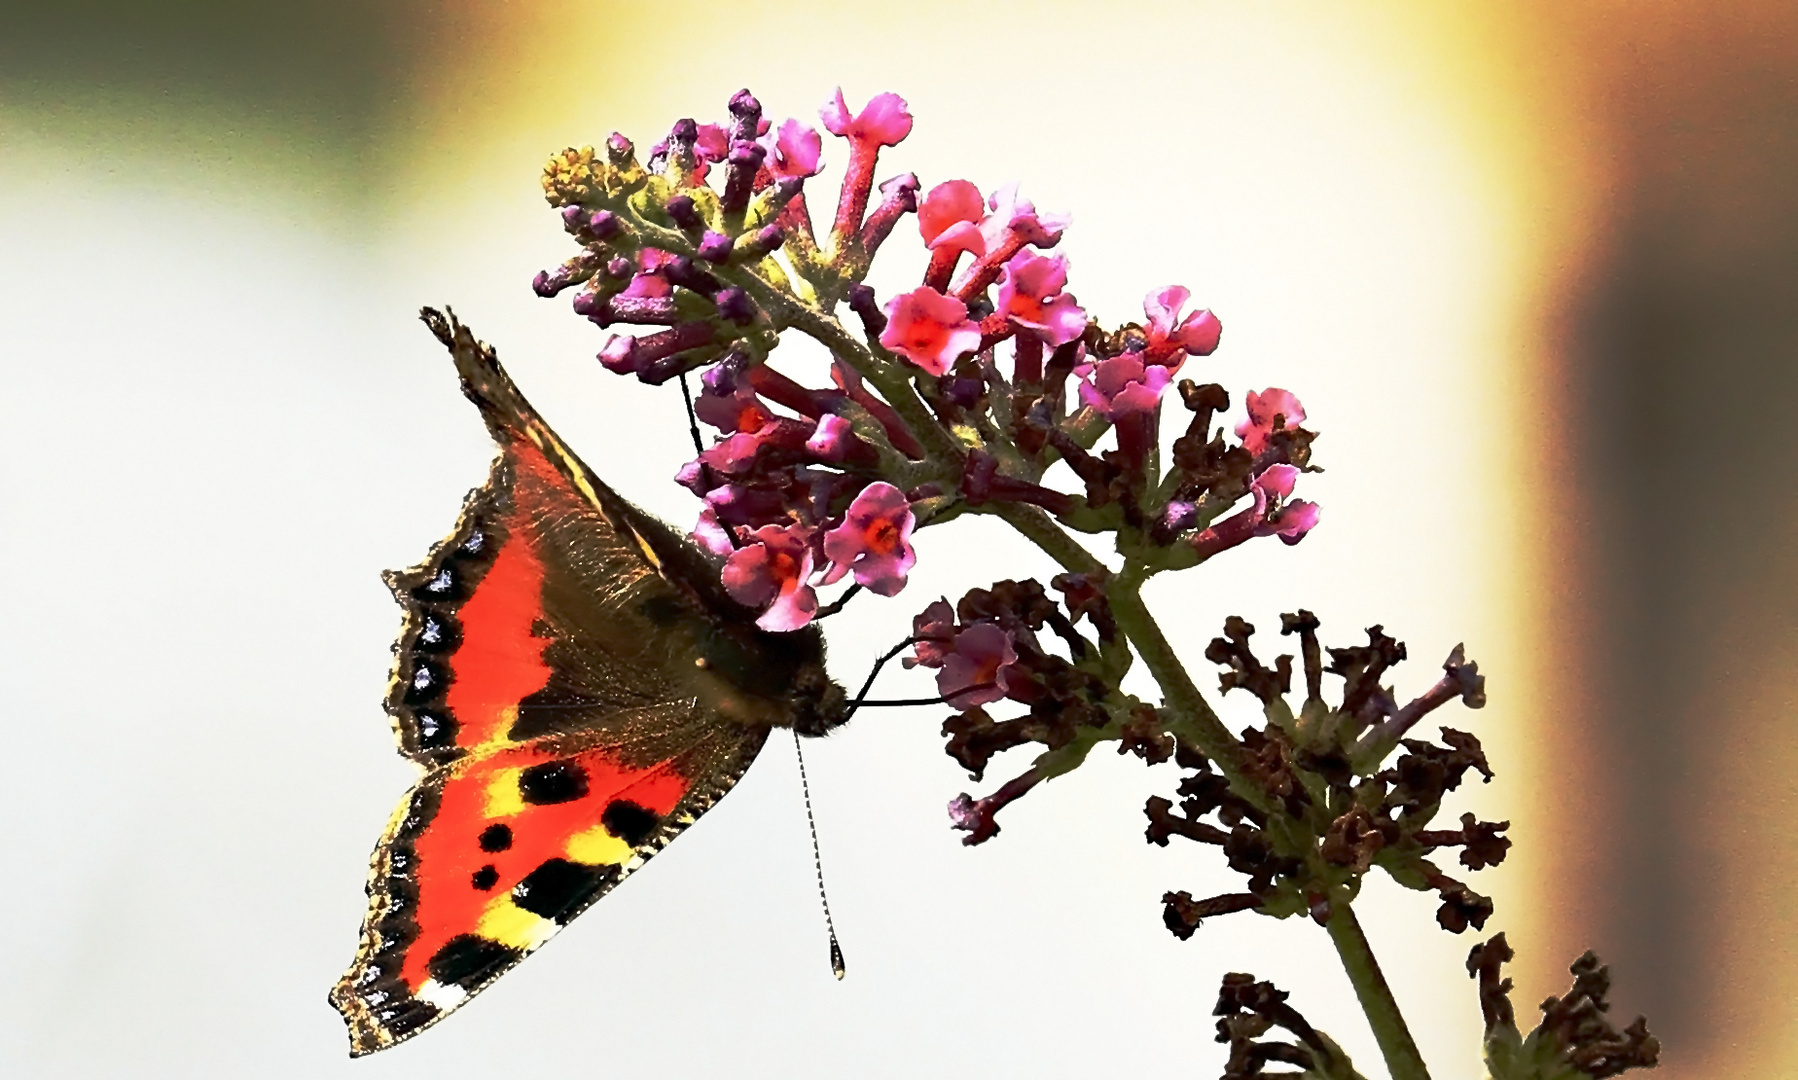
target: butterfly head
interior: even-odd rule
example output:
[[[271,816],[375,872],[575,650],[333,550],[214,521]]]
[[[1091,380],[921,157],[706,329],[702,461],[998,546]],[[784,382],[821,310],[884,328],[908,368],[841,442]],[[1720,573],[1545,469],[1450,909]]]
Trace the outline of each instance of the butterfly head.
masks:
[[[797,733],[807,736],[821,736],[844,723],[848,715],[848,698],[843,688],[830,678],[821,660],[800,664],[793,686],[793,728]]]

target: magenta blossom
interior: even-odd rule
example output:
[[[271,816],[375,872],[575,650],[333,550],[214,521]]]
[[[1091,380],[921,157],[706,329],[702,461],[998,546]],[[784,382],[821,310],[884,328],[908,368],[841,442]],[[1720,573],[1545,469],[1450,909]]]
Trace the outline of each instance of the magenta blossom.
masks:
[[[1305,419],[1306,415],[1298,399],[1290,392],[1276,388],[1270,388],[1260,393],[1250,391],[1247,396],[1247,419],[1236,425],[1235,432],[1241,439],[1243,446],[1252,454],[1259,454],[1265,449],[1278,419],[1285,430],[1294,428]]]
[[[945,656],[937,678],[938,691],[952,707],[962,710],[1003,699],[1008,691],[1008,668],[1017,661],[1017,653],[1009,635],[995,623],[981,622],[963,628],[955,637],[953,648]]]
[[[917,561],[909,539],[916,522],[904,493],[890,483],[878,481],[865,487],[848,506],[843,524],[824,535],[823,549],[831,564],[823,582],[828,585],[852,571],[856,583],[882,596],[893,596],[904,587],[909,570]]]
[[[732,543],[730,534],[719,520],[716,512],[712,506],[708,504],[701,511],[696,526],[689,536],[699,547],[714,555],[728,556],[734,553],[736,549]]]
[[[720,576],[729,596],[748,607],[767,607],[756,621],[761,629],[777,632],[796,630],[810,623],[817,610],[817,598],[808,581],[813,569],[812,530],[798,523],[784,527],[769,525],[756,530],[745,545],[729,555]]]
[[[1144,302],[1144,311],[1150,322],[1147,328],[1149,343],[1145,351],[1151,363],[1165,364],[1171,371],[1179,368],[1186,354],[1205,356],[1215,351],[1221,337],[1221,322],[1207,309],[1200,309],[1181,318],[1181,311],[1190,297],[1190,291],[1181,286],[1170,286],[1148,296]]]
[[[851,118],[842,91],[839,87],[834,98],[821,108],[820,117],[826,129],[832,133],[858,143],[870,142],[878,146],[892,146],[903,140],[911,131],[913,120],[903,99],[890,92],[877,95],[859,113]]]
[[[1315,503],[1304,500],[1292,500],[1284,505],[1270,520],[1264,528],[1274,535],[1279,535],[1283,543],[1290,545],[1298,543],[1320,521],[1320,507]]]
[[[665,276],[665,268],[676,257],[657,248],[647,247],[641,250],[638,260],[638,272],[634,274],[630,283],[620,295],[625,297],[658,298],[670,296],[674,289]]]
[[[1320,520],[1320,509],[1317,504],[1301,500],[1284,501],[1291,495],[1301,470],[1289,464],[1282,463],[1269,466],[1251,482],[1251,490],[1255,500],[1252,513],[1262,520],[1256,529],[1256,535],[1279,535],[1285,544],[1296,544]],[[1272,513],[1268,512],[1269,505],[1276,506]]]
[[[1073,294],[1062,291],[1067,281],[1067,262],[1065,256],[1044,257],[1022,250],[1005,264],[998,288],[997,311],[1050,345],[1060,345],[1080,337],[1086,326],[1086,314],[1077,304]]]
[[[1081,379],[1079,393],[1083,402],[1114,422],[1126,415],[1153,412],[1171,378],[1169,369],[1160,365],[1145,364],[1142,353],[1126,353],[1097,362],[1078,365],[1073,369]]]
[[[945,599],[939,599],[926,607],[913,621],[914,655],[903,660],[903,667],[922,666],[940,668],[952,644],[957,628],[956,613]]]
[[[1039,213],[1031,202],[1018,196],[1019,183],[1014,181],[997,189],[987,202],[993,212],[986,218],[982,228],[989,250],[1005,247],[1013,237],[1022,243],[1044,248],[1054,247],[1071,221],[1071,215]]]
[[[757,396],[746,380],[737,381],[734,377],[721,374],[725,368],[719,367],[705,373],[701,392],[694,403],[694,412],[700,420],[729,434],[758,432],[774,417],[770,410]]]
[[[821,170],[821,137],[816,130],[795,119],[787,119],[776,133],[765,135],[759,140],[767,152],[764,162],[770,173],[777,178],[803,178],[815,175]]]
[[[884,308],[888,322],[879,339],[881,346],[900,355],[933,375],[944,375],[958,358],[977,349],[981,337],[978,325],[968,319],[966,303],[926,286],[891,298]]]
[[[921,201],[917,212],[921,237],[932,251],[945,246],[973,252],[977,256],[984,253],[986,245],[979,227],[985,216],[985,201],[978,188],[967,180],[952,180],[935,186]]]

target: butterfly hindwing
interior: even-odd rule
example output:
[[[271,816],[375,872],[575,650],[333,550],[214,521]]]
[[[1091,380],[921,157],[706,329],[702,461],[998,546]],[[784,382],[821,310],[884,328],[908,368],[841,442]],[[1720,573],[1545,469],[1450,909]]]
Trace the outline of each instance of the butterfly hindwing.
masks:
[[[427,1027],[496,979],[667,843],[736,783],[776,724],[804,726],[793,695],[815,682],[841,696],[822,674],[822,644],[815,634],[766,636],[716,587],[716,570],[697,549],[614,494],[575,458],[521,397],[491,353],[457,323],[426,317],[455,355],[465,392],[481,408],[499,449],[485,485],[470,494],[454,530],[419,566],[387,577],[405,613],[387,702],[401,752],[426,770],[396,811],[372,859],[368,888],[370,903],[355,963],[330,994],[350,1028],[352,1055],[380,1050]]]

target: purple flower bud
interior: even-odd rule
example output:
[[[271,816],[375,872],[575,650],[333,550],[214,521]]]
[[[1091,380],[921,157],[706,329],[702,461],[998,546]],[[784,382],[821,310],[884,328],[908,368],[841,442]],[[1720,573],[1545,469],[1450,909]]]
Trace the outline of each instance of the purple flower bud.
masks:
[[[629,259],[622,257],[615,257],[606,264],[605,271],[607,276],[616,280],[622,280],[631,277],[634,271],[634,265]]]
[[[560,214],[565,230],[571,233],[579,233],[586,222],[589,211],[577,204],[562,207]]]
[[[706,230],[696,252],[699,259],[716,264],[722,264],[730,259],[734,245],[733,239],[729,236],[710,230]]]
[[[666,208],[669,215],[681,229],[690,232],[697,232],[704,228],[704,222],[697,210],[693,199],[685,195],[674,195],[667,200]]]
[[[739,239],[734,246],[734,260],[739,263],[754,263],[764,258],[781,247],[785,240],[785,231],[778,225],[769,225],[762,228],[755,233]]]
[[[719,315],[737,325],[746,326],[754,321],[757,310],[755,306],[742,289],[732,286],[719,290],[714,299]]]
[[[732,95],[727,106],[728,110],[738,126],[752,136],[755,134],[763,109],[758,101],[746,87]]]
[[[607,138],[605,146],[609,161],[614,167],[623,168],[632,162],[634,151],[634,147],[631,141],[620,133],[614,132]]]
[[[588,219],[587,224],[588,231],[592,233],[594,237],[600,240],[606,240],[620,232],[621,224],[617,216],[609,210],[600,210],[592,213]]]

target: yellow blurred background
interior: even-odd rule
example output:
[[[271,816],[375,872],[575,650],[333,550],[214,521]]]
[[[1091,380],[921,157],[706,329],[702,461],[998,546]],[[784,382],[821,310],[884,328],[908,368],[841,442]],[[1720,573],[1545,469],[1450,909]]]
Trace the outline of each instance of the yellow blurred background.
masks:
[[[1442,721],[1480,733],[1501,778],[1467,805],[1513,822],[1512,860],[1475,878],[1517,949],[1518,1015],[1566,985],[1566,965],[1589,946],[1613,967],[1616,1023],[1647,1013],[1670,1078],[1798,1074],[1794,677],[1798,672],[1798,475],[1784,417],[1798,399],[1798,7],[1774,3],[951,4],[326,2],[117,4],[91,1],[0,12],[0,340],[6,340],[5,445],[8,731],[9,863],[53,878],[8,920],[0,1047],[6,1075],[322,1075],[309,1053],[339,1036],[319,1002],[352,943],[361,860],[404,776],[359,759],[386,752],[378,702],[392,617],[372,572],[418,558],[487,454],[412,310],[448,301],[502,351],[565,434],[631,497],[679,522],[693,511],[669,483],[685,432],[634,418],[666,403],[587,364],[599,336],[527,284],[569,252],[536,184],[545,155],[622,130],[644,148],[680,117],[717,120],[731,91],[750,86],[773,118],[806,118],[840,84],[853,106],[886,89],[906,97],[918,124],[881,170],[995,186],[1016,178],[1040,208],[1072,212],[1070,289],[1106,324],[1135,318],[1145,291],[1179,281],[1224,320],[1224,344],[1205,374],[1242,394],[1271,384],[1298,392],[1317,430],[1323,526],[1297,549],[1239,552],[1150,598],[1194,661],[1231,612],[1264,626],[1303,603],[1343,645],[1376,621],[1412,646],[1398,689],[1415,692],[1458,640],[1489,675],[1492,706]],[[1310,926],[1209,924],[1187,948],[1159,935],[1152,900],[1195,860],[1091,850],[1140,831],[1141,771],[1095,765],[1007,811],[1005,838],[964,858],[933,814],[964,780],[938,758],[932,718],[832,740],[845,805],[875,770],[928,760],[917,855],[849,805],[827,849],[867,891],[1007,888],[965,870],[1002,845],[1061,862],[1029,895],[1092,954],[1061,972],[1064,1015],[1019,1035],[928,1012],[904,1051],[777,1037],[785,1075],[976,1075],[1055,1044],[1031,1071],[1209,1075],[1211,987],[1231,967],[1273,977],[1374,1076],[1379,1065],[1352,1011],[1306,982],[1318,956],[1262,963],[1248,944],[1316,934]],[[317,963],[288,901],[239,905],[234,941],[295,935],[291,963],[228,950],[203,967],[208,988],[293,978],[302,1015],[271,989],[265,1013],[223,1016],[182,993],[186,942],[207,940],[209,890],[121,919],[162,871],[208,880],[232,859],[310,847],[328,954]],[[1473,941],[1437,931],[1427,899],[1370,889],[1369,926],[1438,1080],[1474,1077],[1479,1013],[1459,961]],[[1077,1002],[1183,977],[1182,1035],[1132,1056],[1115,1046],[1141,1033],[1084,1022]],[[953,594],[1016,568],[926,535],[916,597]],[[312,811],[224,839],[206,806],[271,801],[270,777]],[[833,631],[839,669],[886,643],[914,606],[910,595]],[[662,1022],[614,1011],[632,1042],[704,1043],[667,999]],[[1084,906],[1127,886],[1145,937],[1126,947]],[[304,699],[251,761],[225,748],[294,694]],[[1005,998],[1017,959],[1005,952],[971,968],[975,998]],[[814,1015],[758,999],[753,978],[730,1008],[803,1031]],[[873,280],[883,293],[916,278],[922,257],[891,251]],[[108,750],[123,738],[170,747],[167,772]],[[959,948],[893,921],[897,956]],[[508,1045],[498,1031],[437,1066],[454,1074]],[[591,956],[564,956],[570,986],[619,974]],[[108,966],[143,937],[170,939],[139,966]],[[809,950],[812,910],[773,899]],[[1101,806],[1123,809],[1114,831],[1083,831]],[[683,1057],[647,1048],[634,1076]],[[1020,937],[1018,956],[1065,945]],[[231,652],[260,633],[271,650]]]

